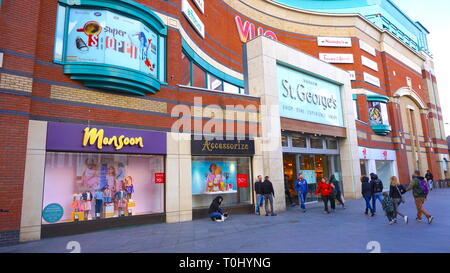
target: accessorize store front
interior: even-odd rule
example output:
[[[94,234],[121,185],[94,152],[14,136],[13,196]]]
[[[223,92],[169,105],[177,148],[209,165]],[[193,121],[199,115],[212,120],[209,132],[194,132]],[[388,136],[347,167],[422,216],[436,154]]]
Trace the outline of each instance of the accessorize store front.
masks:
[[[157,132],[50,122],[47,128],[47,134],[42,209],[42,237],[49,237],[141,223],[164,222],[165,202],[165,175],[166,133]]]
[[[255,145],[253,140],[191,140],[192,164],[192,200],[193,218],[203,218],[208,216],[207,211],[213,199],[218,196],[223,196],[223,201],[222,206],[234,213],[253,212],[253,193],[251,180],[252,176],[252,158],[255,153]]]

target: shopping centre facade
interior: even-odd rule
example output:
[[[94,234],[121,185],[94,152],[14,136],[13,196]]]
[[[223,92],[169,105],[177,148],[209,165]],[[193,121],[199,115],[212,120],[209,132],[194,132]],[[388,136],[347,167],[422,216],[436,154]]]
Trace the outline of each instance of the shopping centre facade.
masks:
[[[88,0],[28,1],[1,1],[2,15],[0,57],[1,122],[3,129],[1,186],[7,193],[0,197],[0,245],[49,237],[123,226],[162,222],[173,223],[207,216],[208,204],[218,195],[224,196],[224,205],[237,213],[251,213],[254,208],[253,182],[258,174],[269,175],[275,189],[275,211],[285,211],[284,182],[285,176],[291,188],[297,174],[302,173],[314,189],[318,179],[334,174],[341,182],[345,198],[360,198],[360,176],[376,172],[387,186],[390,176],[396,176],[406,185],[414,170],[431,170],[437,180],[449,178],[447,149],[432,56],[428,49],[426,28],[403,13],[389,0],[371,1],[303,1],[300,7],[293,1],[241,0],[176,0],[170,1]],[[307,200],[314,203],[318,198],[311,193]]]

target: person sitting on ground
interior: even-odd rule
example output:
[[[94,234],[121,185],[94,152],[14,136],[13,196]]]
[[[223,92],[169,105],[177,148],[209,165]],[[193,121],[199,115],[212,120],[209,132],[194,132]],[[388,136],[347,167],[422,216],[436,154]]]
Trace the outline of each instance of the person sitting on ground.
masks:
[[[209,212],[209,217],[214,221],[221,222],[225,221],[228,217],[228,213],[223,213],[222,207],[221,209],[220,206],[223,200],[223,197],[221,196],[217,196],[212,202],[209,209],[208,214]]]
[[[382,207],[385,212],[390,224],[391,225],[395,223],[397,222],[395,221],[394,220],[395,208],[393,199],[390,197],[388,192],[383,192],[383,196]]]

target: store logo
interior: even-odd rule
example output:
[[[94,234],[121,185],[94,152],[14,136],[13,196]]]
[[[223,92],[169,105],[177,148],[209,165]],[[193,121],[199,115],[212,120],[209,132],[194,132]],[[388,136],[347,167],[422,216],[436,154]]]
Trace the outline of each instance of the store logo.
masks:
[[[275,33],[269,30],[265,31],[264,29],[260,27],[256,28],[254,24],[247,21],[243,22],[242,21],[241,17],[237,16],[236,15],[235,20],[236,24],[241,41],[244,43],[257,37],[263,35],[273,40],[277,41],[278,39]]]
[[[125,146],[137,146],[143,148],[144,146],[142,137],[126,137],[122,135],[118,137],[117,136],[113,136],[109,138],[104,136],[104,129],[90,128],[88,127],[84,129],[83,147],[86,147],[88,145],[97,145],[98,150],[102,150],[104,146],[109,146],[113,145],[116,150],[120,150]]]
[[[215,142],[206,140],[203,144],[202,151],[207,151],[212,152],[215,150],[235,150],[233,151],[240,150],[249,150],[249,145],[247,144],[241,144],[239,139],[236,143],[225,143]]]
[[[323,110],[329,109],[337,109],[337,101],[332,94],[329,98],[328,96],[320,95],[310,91],[307,91],[304,84],[300,83],[296,85],[295,90],[293,88],[287,80],[282,80],[282,85],[284,89],[282,96],[293,100],[306,101],[307,103],[322,106]],[[305,84],[311,84],[311,81],[305,80],[304,81]]]

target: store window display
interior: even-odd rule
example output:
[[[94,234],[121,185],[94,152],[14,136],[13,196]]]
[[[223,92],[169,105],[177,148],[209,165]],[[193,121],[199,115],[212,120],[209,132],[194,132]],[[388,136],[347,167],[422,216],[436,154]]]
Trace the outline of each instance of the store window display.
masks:
[[[47,152],[46,162],[43,207],[52,203],[60,204],[64,210],[64,215],[58,223],[67,222],[83,221],[124,216],[164,213],[164,184],[156,184],[155,179],[155,174],[164,173],[164,156],[151,155],[94,154],[82,153],[69,153]],[[47,224],[43,219],[43,224]]]

